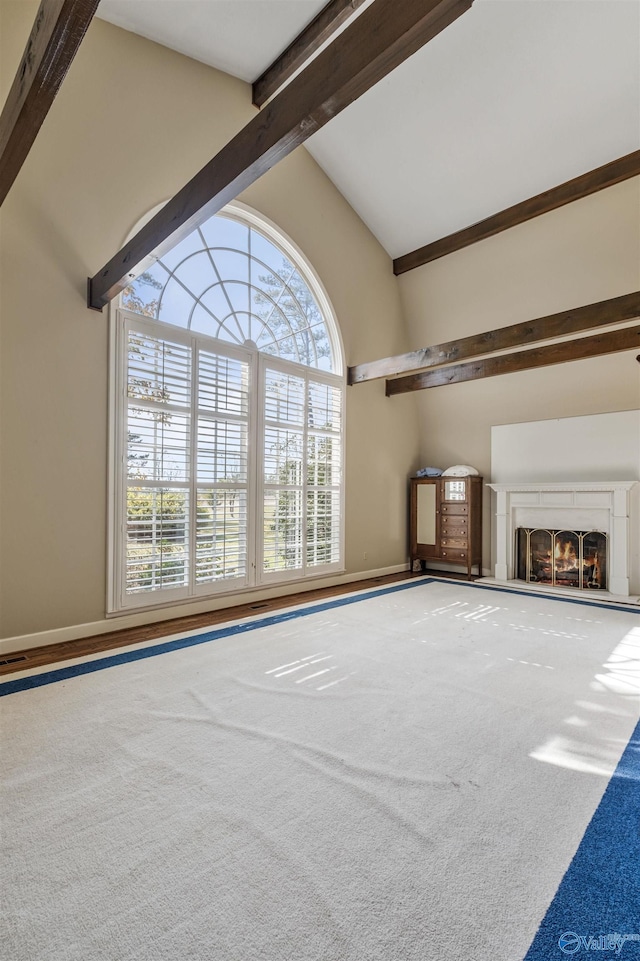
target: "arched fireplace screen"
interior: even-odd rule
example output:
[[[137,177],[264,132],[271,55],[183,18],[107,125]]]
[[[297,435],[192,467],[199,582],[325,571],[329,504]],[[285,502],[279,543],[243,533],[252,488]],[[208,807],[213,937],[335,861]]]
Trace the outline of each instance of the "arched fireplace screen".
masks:
[[[528,582],[579,589],[598,590],[607,590],[607,564],[608,538],[605,533],[598,531],[577,531],[521,528],[516,531],[517,577]]]

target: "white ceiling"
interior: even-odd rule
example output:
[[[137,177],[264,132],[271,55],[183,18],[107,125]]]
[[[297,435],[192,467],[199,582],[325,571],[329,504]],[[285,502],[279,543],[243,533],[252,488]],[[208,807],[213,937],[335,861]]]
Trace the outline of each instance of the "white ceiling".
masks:
[[[162,44],[251,83],[264,71],[325,5],[329,0],[101,0],[97,12],[98,16],[130,31]]]
[[[476,0],[471,10],[318,132],[305,145],[392,257],[398,256],[640,147],[640,0]],[[255,80],[322,7],[327,0],[102,0],[98,12],[103,18],[248,81]]]

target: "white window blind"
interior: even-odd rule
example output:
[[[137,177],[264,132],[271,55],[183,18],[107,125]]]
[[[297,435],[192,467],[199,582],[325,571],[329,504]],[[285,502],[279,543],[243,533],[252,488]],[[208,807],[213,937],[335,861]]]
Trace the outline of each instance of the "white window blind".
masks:
[[[342,523],[341,518],[342,448],[341,428],[342,424],[342,390],[334,385],[315,383],[311,379],[308,384],[307,433],[307,461],[306,468],[307,490],[307,529],[306,562],[309,567],[316,567],[337,562],[340,556]]]
[[[123,438],[127,468],[123,495],[125,516],[123,548],[122,591],[125,606],[155,592],[171,593],[176,598],[195,595],[227,580],[245,586],[249,577],[248,546],[249,399],[250,361],[203,346],[201,338],[173,333],[148,322],[123,314],[123,336],[126,346],[126,401]]]
[[[195,583],[202,585],[237,579],[245,582],[248,574],[248,552],[247,529],[249,383],[250,371],[248,362],[198,348],[197,492],[196,549]]]
[[[342,393],[339,387],[317,381],[309,374],[295,374],[265,365],[263,380],[264,427],[263,442],[263,539],[262,570],[265,577],[285,571],[297,570],[304,574],[309,569],[339,563],[341,542],[341,455]]]
[[[130,595],[162,589],[186,587],[189,576],[189,517],[191,358],[190,349],[181,344],[168,342],[143,330],[129,329],[127,340],[127,414],[126,437],[127,462],[126,513],[126,593]]]

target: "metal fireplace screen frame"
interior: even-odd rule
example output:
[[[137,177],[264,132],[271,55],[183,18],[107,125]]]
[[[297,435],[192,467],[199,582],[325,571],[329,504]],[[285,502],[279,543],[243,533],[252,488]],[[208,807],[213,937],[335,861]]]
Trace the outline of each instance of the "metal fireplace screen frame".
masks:
[[[587,590],[607,590],[608,535],[601,531],[576,531],[518,527],[516,533],[517,578],[528,582]]]

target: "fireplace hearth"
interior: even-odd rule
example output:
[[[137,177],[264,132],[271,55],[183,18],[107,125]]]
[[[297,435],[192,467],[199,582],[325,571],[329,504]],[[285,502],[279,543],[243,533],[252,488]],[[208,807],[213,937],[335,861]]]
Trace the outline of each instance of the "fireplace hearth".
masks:
[[[603,531],[574,531],[519,527],[516,531],[517,578],[530,583],[553,586],[574,588],[580,590],[607,590],[607,557],[608,537]]]

